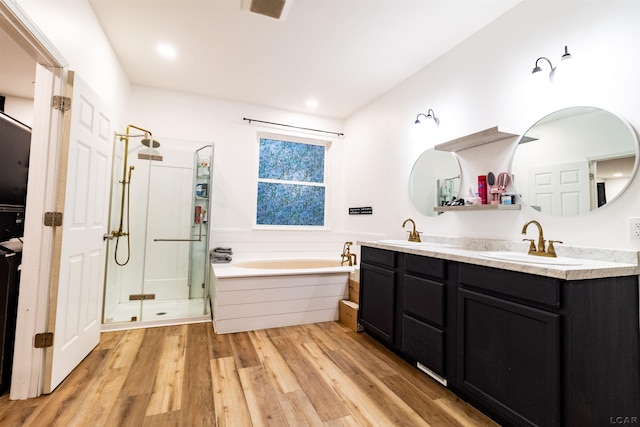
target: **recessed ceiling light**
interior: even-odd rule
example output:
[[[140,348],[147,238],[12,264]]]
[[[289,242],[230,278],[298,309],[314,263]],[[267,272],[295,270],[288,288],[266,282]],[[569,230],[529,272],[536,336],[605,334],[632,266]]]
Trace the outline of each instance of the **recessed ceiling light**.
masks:
[[[318,101],[314,99],[311,99],[306,102],[307,107],[314,108],[318,106]]]
[[[613,177],[621,177],[624,175],[621,173],[615,173],[614,172]]]
[[[177,53],[176,52],[174,48],[169,45],[165,44],[159,44],[157,48],[158,53],[164,57],[167,58],[175,58]]]

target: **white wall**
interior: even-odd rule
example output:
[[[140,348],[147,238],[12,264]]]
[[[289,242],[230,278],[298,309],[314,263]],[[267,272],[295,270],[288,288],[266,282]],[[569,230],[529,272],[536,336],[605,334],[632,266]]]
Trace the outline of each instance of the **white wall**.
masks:
[[[355,237],[342,235],[340,220],[340,196],[350,184],[340,181],[343,164],[343,139],[339,137],[244,121],[243,117],[315,129],[342,132],[344,125],[341,120],[323,118],[201,96],[160,90],[133,85],[127,118],[130,122],[150,130],[158,139],[167,138],[214,144],[212,207],[210,222],[212,227],[212,246],[229,246],[233,248],[236,256],[253,257],[289,255],[301,256],[306,252],[336,256],[340,254],[344,242]],[[258,144],[257,133],[263,131],[331,141],[329,168],[333,192],[327,196],[331,207],[327,218],[330,231],[282,231],[254,230],[257,183]]]
[[[441,121],[437,134],[429,144],[440,143],[498,125],[523,133],[540,118],[553,110],[572,105],[590,105],[607,109],[623,117],[640,130],[640,104],[632,94],[640,93],[640,52],[635,45],[640,38],[640,3],[636,1],[568,1],[558,2],[527,0],[510,11],[404,82],[347,120],[344,145],[345,165],[341,182],[349,182],[341,194],[341,224],[345,230],[356,232],[380,232],[391,238],[405,238],[402,221],[410,216],[416,220],[419,230],[429,234],[521,240],[521,226],[529,219],[539,219],[544,227],[546,238],[563,240],[568,245],[627,249],[640,247],[628,238],[628,217],[640,215],[640,179],[636,179],[620,199],[596,212],[580,217],[562,218],[543,216],[525,206],[521,211],[489,212],[454,212],[435,217],[424,216],[411,206],[408,193],[408,180],[412,164],[427,147],[427,141],[414,141],[411,132],[416,115],[432,107]],[[556,66],[566,44],[573,55],[577,75],[564,89],[558,84],[548,93],[530,90],[530,73],[538,56],[547,56]],[[511,145],[502,143],[459,152],[463,176],[471,184],[479,174],[507,170]],[[368,218],[345,216],[347,206],[373,206],[374,215]]]
[[[640,202],[634,195],[640,187],[638,179],[618,201],[596,212],[576,219],[542,217],[526,207],[520,212],[467,212],[425,217],[412,207],[408,194],[408,177],[414,162],[427,145],[412,139],[411,130],[416,114],[432,107],[441,120],[440,130],[430,143],[439,143],[500,124],[521,133],[546,113],[570,105],[591,105],[605,108],[626,118],[635,127],[640,129],[640,105],[631,94],[640,93],[640,56],[634,42],[640,39],[640,3],[633,1],[545,2],[526,0],[437,60],[347,120],[333,120],[192,95],[167,92],[144,87],[133,86],[128,111],[116,110],[122,127],[128,122],[151,129],[155,135],[215,143],[213,228],[219,243],[288,241],[299,242],[381,234],[393,239],[405,237],[401,222],[410,216],[417,220],[419,230],[425,233],[520,240],[521,225],[530,218],[541,219],[547,238],[560,239],[571,245],[629,248],[627,216],[640,216]],[[345,132],[346,138],[332,138],[332,158],[331,233],[276,233],[251,231],[254,212],[257,151],[254,135],[261,130],[280,131],[241,121],[243,117]],[[86,0],[20,0],[21,5],[85,80],[114,108],[126,104],[128,84]],[[578,77],[572,82],[575,92],[543,94],[529,90],[530,72],[537,57],[548,56],[556,66],[566,43],[574,56]],[[509,145],[462,151],[463,178],[470,182],[480,173],[507,169]],[[348,216],[346,208],[353,206],[372,206],[374,215]],[[331,251],[334,243],[317,246]],[[86,46],[93,46],[94,52],[88,56]]]
[[[339,235],[338,203],[343,185],[334,179],[342,174],[342,139],[326,135],[295,131],[290,129],[252,124],[242,121],[243,117],[339,132],[343,132],[343,121],[316,117],[182,93],[170,92],[139,86],[131,87],[100,26],[87,0],[18,0],[20,5],[70,64],[69,69],[76,71],[111,107],[115,117],[113,130],[122,133],[128,123],[152,130],[154,137],[178,139],[215,144],[214,178],[214,205],[210,223],[214,229],[213,242],[218,245],[231,245],[242,252],[261,253],[268,251],[300,252],[301,248],[313,252],[325,250],[329,254],[340,253],[344,241],[355,237]],[[329,195],[331,206],[329,222],[332,231],[307,233],[291,232],[251,231],[254,219],[257,166],[257,144],[256,135],[259,130],[306,137],[317,137],[332,141],[330,170],[335,182],[333,193]]]
[[[94,13],[87,0],[17,0],[18,4],[29,16],[37,26],[69,63],[69,69],[76,72],[98,95],[109,106],[113,120],[114,128],[122,126],[125,121],[124,108],[128,101],[129,82],[102,29]]]
[[[31,127],[32,127],[33,123],[33,99],[29,99],[20,97],[6,96],[4,112],[14,118]]]

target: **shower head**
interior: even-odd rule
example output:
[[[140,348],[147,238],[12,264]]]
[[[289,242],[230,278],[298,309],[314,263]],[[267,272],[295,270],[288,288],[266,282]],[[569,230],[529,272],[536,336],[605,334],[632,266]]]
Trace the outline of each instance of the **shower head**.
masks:
[[[160,143],[158,141],[151,139],[151,135],[146,135],[146,137],[141,140],[142,145],[148,148],[143,149],[138,152],[138,159],[147,160],[159,161],[163,161],[163,157],[160,153],[156,148],[160,147]]]
[[[160,144],[157,140],[154,140],[149,138],[145,138],[140,142],[145,146],[151,148],[157,148],[161,145]]]

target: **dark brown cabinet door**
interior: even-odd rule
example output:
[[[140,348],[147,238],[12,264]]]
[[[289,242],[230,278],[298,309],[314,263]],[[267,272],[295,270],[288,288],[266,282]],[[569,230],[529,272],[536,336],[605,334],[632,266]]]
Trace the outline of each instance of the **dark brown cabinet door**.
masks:
[[[363,262],[360,267],[360,284],[361,288],[360,292],[360,322],[365,328],[369,332],[373,333],[389,343],[393,343],[394,337],[394,326],[396,283],[396,275],[395,271],[382,268],[367,264]]]
[[[458,340],[459,352],[458,369],[460,373],[459,387],[480,401],[494,408],[501,408],[501,412],[513,425],[530,426],[560,426],[560,374],[559,370],[560,350],[560,316],[555,314],[468,290],[460,289],[458,302],[460,329]]]

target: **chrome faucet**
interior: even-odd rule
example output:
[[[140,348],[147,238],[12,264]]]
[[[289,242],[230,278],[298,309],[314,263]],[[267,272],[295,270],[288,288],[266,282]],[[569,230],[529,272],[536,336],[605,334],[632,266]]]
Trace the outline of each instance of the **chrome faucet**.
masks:
[[[413,230],[409,233],[408,241],[415,242],[421,242],[421,239],[419,233],[421,232],[416,231],[416,225],[414,221],[410,218],[408,219],[407,219],[403,222],[402,227],[404,228],[407,222],[411,222],[413,226]]]
[[[543,230],[541,225],[538,221],[534,220],[530,220],[524,224],[522,230],[522,234],[525,235],[528,227],[530,224],[534,224],[537,226],[539,233],[537,249],[535,243],[535,239],[523,239],[523,241],[529,241],[530,243],[528,254],[531,255],[553,257],[557,257],[554,246],[554,243],[564,243],[561,241],[549,240],[548,248],[545,250],[545,240],[543,234]]]
[[[354,254],[350,253],[350,248],[353,243],[351,242],[345,242],[341,256],[341,265],[342,267],[347,260],[349,266],[353,266],[357,265],[356,256],[356,254]]]

